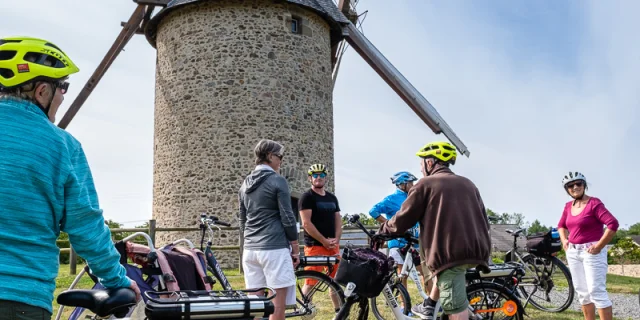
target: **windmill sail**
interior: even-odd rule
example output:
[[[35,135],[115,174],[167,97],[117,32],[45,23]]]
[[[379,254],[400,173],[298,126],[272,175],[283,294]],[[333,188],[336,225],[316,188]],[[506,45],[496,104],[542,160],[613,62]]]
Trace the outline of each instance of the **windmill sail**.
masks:
[[[362,57],[391,87],[431,129],[436,134],[443,133],[459,151],[469,157],[470,152],[461,140],[442,118],[434,107],[421,94],[382,54],[363,34],[359,32],[353,23],[349,23],[343,27],[343,35],[347,41]]]

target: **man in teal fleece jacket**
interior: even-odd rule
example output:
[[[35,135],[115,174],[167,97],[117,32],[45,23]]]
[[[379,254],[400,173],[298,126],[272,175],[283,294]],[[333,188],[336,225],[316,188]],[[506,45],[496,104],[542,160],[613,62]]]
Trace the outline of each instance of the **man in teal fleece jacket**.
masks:
[[[68,88],[67,76],[79,70],[62,51],[48,41],[24,37],[0,38],[0,302],[0,319],[17,317],[31,319],[49,319],[52,314],[52,302],[59,266],[59,252],[56,241],[61,231],[67,232],[72,245],[79,255],[87,260],[91,270],[106,288],[131,287],[139,297],[140,292],[135,282],[126,277],[125,269],[119,262],[120,256],[112,243],[110,231],[103,218],[89,166],[81,145],[72,135],[53,124],[58,109]]]

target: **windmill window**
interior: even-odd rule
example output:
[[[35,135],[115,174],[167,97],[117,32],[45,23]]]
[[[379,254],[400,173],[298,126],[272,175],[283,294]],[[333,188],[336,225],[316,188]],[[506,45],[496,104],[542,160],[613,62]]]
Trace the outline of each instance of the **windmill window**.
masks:
[[[291,31],[291,32],[295,34],[299,34],[300,33],[301,19],[297,17],[293,17],[292,16],[290,25]]]

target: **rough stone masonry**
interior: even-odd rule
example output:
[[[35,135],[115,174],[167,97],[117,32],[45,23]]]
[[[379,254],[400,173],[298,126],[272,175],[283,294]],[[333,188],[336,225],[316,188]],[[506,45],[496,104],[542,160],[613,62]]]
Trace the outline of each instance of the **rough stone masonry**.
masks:
[[[294,196],[309,188],[305,170],[313,163],[322,162],[334,171],[330,24],[314,11],[284,1],[262,0],[222,0],[218,1],[202,1],[176,8],[162,17],[157,26],[156,42],[157,54],[155,111],[153,216],[159,227],[197,227],[197,219],[202,212],[213,214],[237,227],[238,203],[238,190],[245,176],[254,168],[253,147],[262,138],[269,138],[285,144],[285,155],[281,174],[287,178]],[[158,232],[158,246],[185,237],[199,244],[200,233]],[[215,251],[224,267],[237,267],[239,259],[238,250]],[[231,246],[238,245],[238,231],[224,231],[213,245]],[[329,190],[333,190],[333,176],[330,171]],[[292,18],[297,22],[298,29],[292,28]]]

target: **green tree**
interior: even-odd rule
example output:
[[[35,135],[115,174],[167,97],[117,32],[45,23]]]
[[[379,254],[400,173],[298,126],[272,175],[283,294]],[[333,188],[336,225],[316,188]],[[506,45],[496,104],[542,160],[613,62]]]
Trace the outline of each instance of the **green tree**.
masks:
[[[550,230],[551,228],[544,225],[537,219],[535,221],[529,225],[527,232],[528,234],[532,234],[540,232],[546,232]]]
[[[628,236],[629,235],[629,231],[623,228],[619,228],[614,236],[611,241],[610,244],[615,245],[619,240],[624,238]]]
[[[525,227],[525,218],[524,214],[520,213],[505,213],[499,214],[494,211],[490,209],[486,209],[487,215],[490,219],[490,223],[495,224],[511,224],[515,225],[519,228]]]
[[[624,264],[635,264],[640,263],[640,247],[634,243],[630,237],[626,237],[621,239],[609,250],[608,255],[609,261],[622,265],[622,272],[624,275]]]
[[[490,209],[486,209],[487,216],[491,218],[500,219],[500,218],[497,213],[496,213]]]
[[[628,235],[640,235],[640,223],[636,223],[632,225],[631,225],[628,230]]]
[[[371,217],[369,214],[360,213],[356,214],[359,216],[359,220],[363,225],[368,226],[375,226],[379,225],[379,222]],[[342,217],[342,221],[343,225],[349,224],[346,218],[347,215],[343,215]],[[354,215],[352,214],[347,214],[349,215]]]

